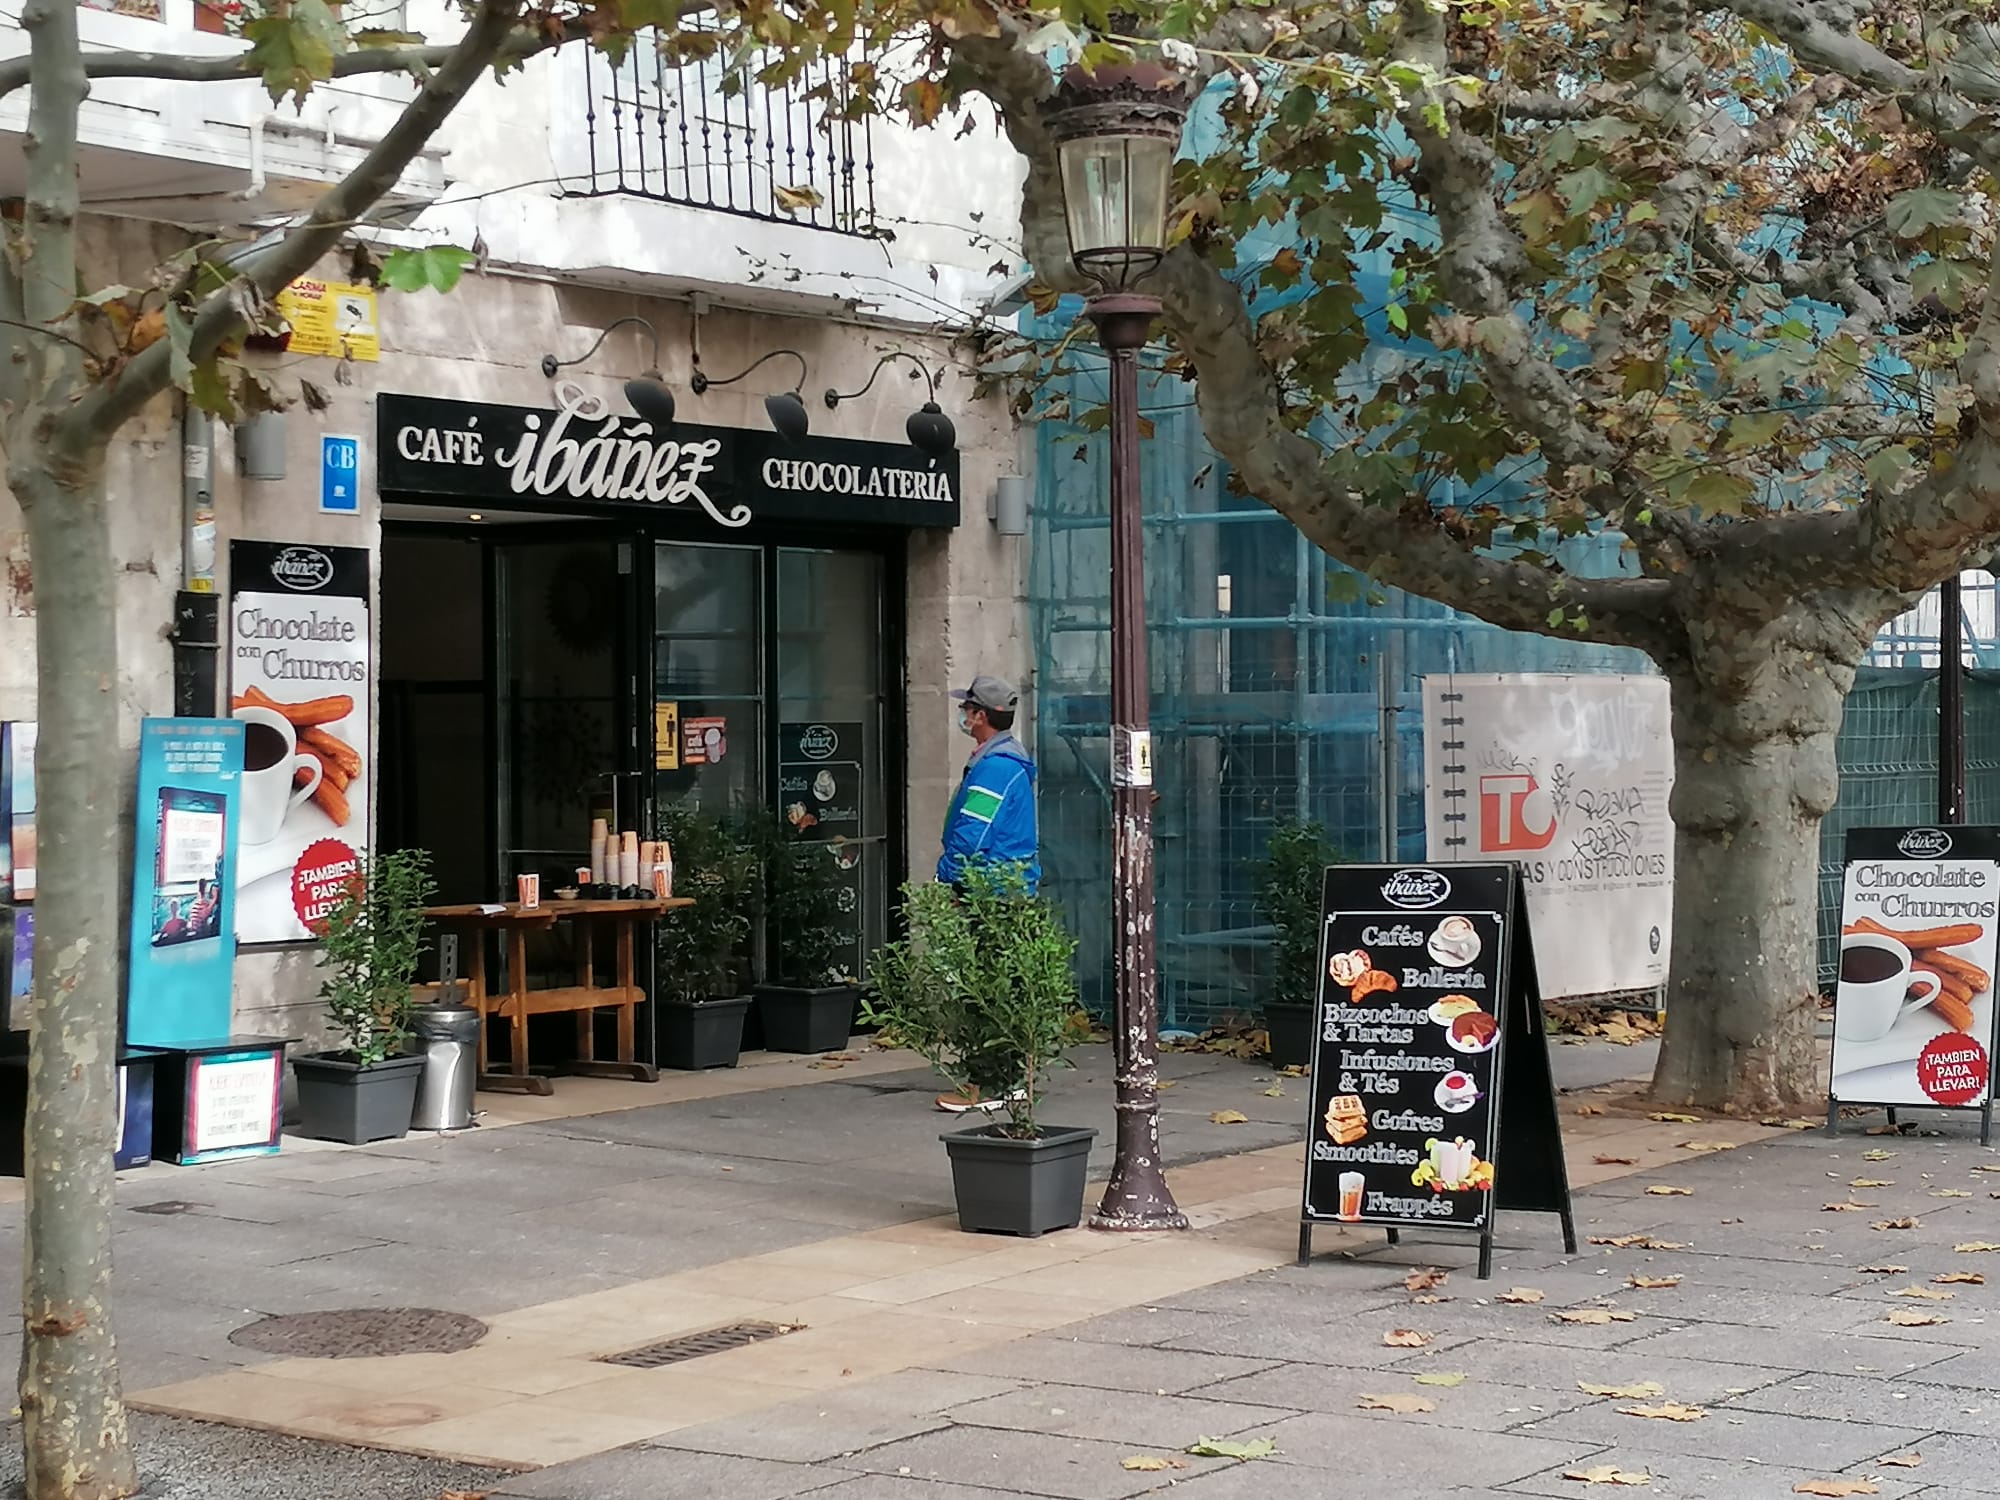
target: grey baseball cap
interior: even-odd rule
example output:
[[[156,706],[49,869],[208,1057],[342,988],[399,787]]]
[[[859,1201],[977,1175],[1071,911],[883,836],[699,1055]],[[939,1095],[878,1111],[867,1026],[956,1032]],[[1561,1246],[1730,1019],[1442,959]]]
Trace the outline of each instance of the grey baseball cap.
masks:
[[[1010,683],[994,676],[982,674],[975,677],[968,688],[952,691],[951,698],[969,705],[999,711],[1012,711],[1018,703],[1018,695]]]

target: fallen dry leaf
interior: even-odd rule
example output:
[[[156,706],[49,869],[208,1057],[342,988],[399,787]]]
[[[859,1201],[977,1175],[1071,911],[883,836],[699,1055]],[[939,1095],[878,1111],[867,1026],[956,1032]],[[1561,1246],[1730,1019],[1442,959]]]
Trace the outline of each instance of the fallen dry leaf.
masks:
[[[1870,1227],[1876,1230],[1906,1230],[1920,1227],[1920,1220],[1913,1216],[1902,1217],[1875,1221]]]
[[[1862,1153],[1862,1160],[1874,1162],[1891,1159],[1896,1153],[1880,1148],[1874,1148]]]
[[[2000,1172],[2000,1163],[1991,1163],[1989,1164],[1981,1164],[1974,1167],[1973,1170],[1984,1172]]]
[[[1402,1282],[1405,1289],[1413,1292],[1426,1291],[1442,1285],[1448,1280],[1448,1272],[1442,1268],[1432,1267],[1425,1267],[1411,1270]]]
[[[1933,1326],[1948,1323],[1950,1319],[1939,1315],[1906,1308],[1891,1309],[1884,1320],[1893,1325],[1905,1327]]]
[[[1431,1333],[1410,1329],[1396,1329],[1384,1334],[1383,1343],[1386,1347],[1401,1348],[1421,1348],[1430,1344],[1435,1336]]]
[[[1687,1243],[1657,1239],[1648,1234],[1636,1233],[1616,1236],[1590,1236],[1588,1242],[1595,1245],[1603,1245],[1619,1248],[1642,1248],[1658,1250],[1679,1250],[1689,1248]]]
[[[1936,1291],[1926,1287],[1913,1285],[1908,1287],[1900,1288],[1885,1295],[1892,1297],[1935,1301],[1950,1300],[1954,1293]]]
[[[1879,1465],[1888,1467],[1915,1468],[1921,1466],[1923,1460],[1920,1452],[1912,1451],[1907,1453],[1882,1456],[1875,1461]]]
[[[1619,1413],[1642,1418],[1682,1422],[1691,1422],[1704,1419],[1707,1414],[1704,1409],[1673,1402],[1667,1402],[1655,1405],[1624,1407],[1618,1408]]]
[[[1931,1192],[1930,1196],[1941,1198],[1970,1198],[1974,1196],[1971,1192],[1957,1189],[1938,1189]]]
[[[1957,1244],[1953,1247],[1956,1253],[1979,1253],[2000,1251],[2000,1243],[1984,1241],[1971,1241]]]
[[[1598,1116],[1605,1113],[1602,1106],[1586,1103],[1577,1106],[1575,1113],[1580,1116]]]
[[[1654,1185],[1646,1189],[1647,1195],[1660,1196],[1693,1196],[1692,1189],[1678,1186]]]
[[[1435,1400],[1411,1393],[1395,1393],[1384,1395],[1364,1394],[1360,1395],[1356,1403],[1358,1409],[1390,1412],[1400,1414],[1416,1414],[1433,1412],[1438,1409]]]
[[[1411,1300],[1414,1305],[1434,1305],[1453,1299],[1427,1293],[1413,1296]]]
[[[1637,1159],[1625,1157],[1600,1154],[1594,1158],[1596,1164],[1603,1165],[1637,1165]]]
[[[1545,1300],[1546,1293],[1538,1289],[1515,1287],[1497,1297],[1497,1301],[1508,1304],[1527,1305],[1539,1304]]]
[[[1602,1325],[1614,1322],[1630,1322],[1636,1320],[1636,1314],[1619,1309],[1595,1308],[1578,1308],[1559,1311],[1549,1315],[1551,1321],[1578,1325]]]
[[[1766,1117],[1758,1122],[1766,1128],[1779,1128],[1793,1130],[1806,1130],[1822,1128],[1825,1120],[1803,1117]]]
[[[1122,1460],[1121,1467],[1126,1470],[1150,1472],[1183,1469],[1189,1467],[1183,1459],[1142,1455],[1128,1457]]]
[[[1876,1264],[1863,1266],[1857,1269],[1863,1274],[1896,1275],[1905,1274],[1909,1270],[1908,1266],[1897,1264]]]
[[[1862,1211],[1880,1206],[1874,1203],[1866,1203],[1849,1200],[1824,1204],[1822,1208],[1822,1212],[1843,1212]]]
[[[1467,1377],[1463,1372],[1421,1374],[1413,1377],[1415,1383],[1428,1386],[1452,1388],[1463,1384]]]
[[[1654,1122],[1671,1123],[1702,1123],[1702,1117],[1698,1115],[1672,1112],[1656,1112],[1648,1114],[1647,1119]]]
[[[1698,1152],[1716,1152],[1737,1149],[1737,1142],[1714,1140],[1691,1140],[1681,1143],[1683,1149]]]
[[[1627,1399],[1642,1399],[1665,1395],[1665,1388],[1656,1382],[1641,1382],[1619,1385],[1578,1381],[1578,1390],[1589,1395]]]
[[[1881,1188],[1895,1185],[1892,1180],[1865,1178],[1857,1178],[1850,1181],[1850,1187],[1854,1189],[1862,1189]]]
[[[1879,1493],[1879,1487],[1867,1479],[1812,1479],[1795,1483],[1792,1493],[1809,1496],[1840,1497],[1874,1495]]]
[[[1585,1483],[1627,1486],[1651,1485],[1653,1477],[1650,1473],[1623,1471],[1612,1465],[1606,1464],[1590,1468],[1564,1471],[1563,1479]]]
[[[1196,1456],[1229,1458],[1244,1461],[1270,1457],[1278,1451],[1275,1439],[1267,1437],[1245,1440],[1201,1438],[1184,1450],[1188,1454]]]
[[[1659,1277],[1634,1274],[1627,1277],[1627,1285],[1637,1289],[1670,1289],[1680,1285],[1682,1278],[1678,1275]]]
[[[846,1063],[830,1058],[823,1057],[814,1059],[806,1064],[809,1069],[820,1070],[836,1070],[844,1067]]]
[[[487,1492],[477,1492],[457,1490],[448,1490],[441,1492],[439,1500],[487,1500]]]
[[[1932,1281],[1937,1284],[1961,1284],[1984,1285],[1986,1281],[1984,1274],[1975,1272],[1949,1272],[1933,1276]]]
[[[1277,1098],[1283,1098],[1287,1097],[1281,1085],[1274,1085],[1262,1091],[1264,1097]]]
[[[1178,1080],[1170,1079],[1158,1079],[1155,1084],[1155,1089],[1167,1089],[1177,1086]]]
[[[1211,1122],[1220,1125],[1230,1125],[1248,1123],[1248,1116],[1239,1111],[1226,1109],[1213,1112],[1210,1117]]]

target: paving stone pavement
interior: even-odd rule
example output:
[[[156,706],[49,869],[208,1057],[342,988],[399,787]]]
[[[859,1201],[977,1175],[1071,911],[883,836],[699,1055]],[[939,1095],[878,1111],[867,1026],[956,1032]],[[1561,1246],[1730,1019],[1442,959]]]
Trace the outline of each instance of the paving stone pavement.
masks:
[[[1440,1236],[1318,1258],[980,1347],[919,1350],[911,1367],[525,1474],[477,1470],[325,1443],[142,1416],[141,1455],[159,1498],[436,1500],[448,1488],[513,1500],[1003,1500],[1111,1500],[1167,1492],[1193,1500],[1312,1500],[1633,1494],[1751,1500],[1819,1479],[1870,1481],[1877,1496],[2000,1497],[2000,1253],[1954,1248],[1999,1240],[2000,1162],[1954,1120],[1932,1135],[1890,1138],[1798,1132],[1737,1150],[1679,1157],[1577,1194],[1578,1233],[1603,1240],[1643,1233],[1675,1249],[1588,1243],[1566,1257],[1551,1218],[1505,1218],[1492,1282],[1474,1279],[1472,1245]],[[258,1312],[422,1301],[487,1314],[939,1212],[947,1201],[922,1074],[910,1073],[403,1145],[144,1178],[120,1188],[126,1206],[175,1197],[202,1205],[185,1216],[120,1216],[121,1336],[136,1386],[258,1361],[225,1335]],[[1170,1140],[1177,1161],[1292,1139],[1297,1101],[1265,1098],[1270,1074],[1227,1059],[1177,1058]],[[1269,1439],[1276,1451],[1250,1462],[1186,1455],[1197,1439]],[[1558,1068],[1615,1070],[1644,1060],[1558,1048]],[[1605,1466],[1646,1478],[1640,1485],[1598,1487],[1564,1476]],[[1416,1267],[1442,1267],[1449,1278],[1418,1303],[1403,1278]],[[1672,1403],[1700,1409],[1693,1421],[1627,1414],[1625,1408]],[[1416,1397],[1433,1410],[1364,1410],[1363,1397]],[[1595,1308],[1629,1315],[1601,1323],[1554,1322],[1553,1314]],[[1210,1126],[1206,1113],[1225,1106],[1251,1115],[1246,1126]],[[1605,1396],[1580,1387],[1659,1386],[1659,1395]],[[1102,1087],[1087,1055],[1073,1100]],[[1399,1328],[1430,1335],[1414,1350],[1384,1342]]]

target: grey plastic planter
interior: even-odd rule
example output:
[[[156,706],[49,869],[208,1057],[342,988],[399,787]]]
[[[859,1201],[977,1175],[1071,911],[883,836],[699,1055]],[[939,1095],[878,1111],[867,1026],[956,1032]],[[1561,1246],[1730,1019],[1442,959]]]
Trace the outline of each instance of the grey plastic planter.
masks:
[[[750,995],[698,1002],[667,1000],[658,1005],[658,1035],[661,1065],[679,1070],[701,1070],[718,1067],[734,1067],[738,1064],[745,1017],[751,1003]]]
[[[952,1165],[955,1196],[962,1230],[1035,1237],[1050,1231],[1074,1227],[1080,1222],[1091,1147],[1097,1132],[1089,1127],[1048,1127],[1040,1138],[1025,1141],[1000,1134],[998,1125],[941,1134]]]
[[[299,1135],[357,1145],[379,1140],[401,1138],[410,1131],[416,1093],[424,1061],[423,1056],[398,1056],[365,1066],[329,1055],[295,1057],[294,1062],[299,1094]]]
[[[1273,1065],[1279,1067],[1307,1067],[1311,1064],[1313,1036],[1312,1032],[1313,1006],[1270,1001],[1266,1006],[1264,1018],[1269,1041],[1268,1056]]]
[[[756,986],[755,993],[765,1049],[793,1053],[820,1053],[840,1050],[849,1043],[859,992],[856,986],[845,984],[816,988],[799,988],[766,984]]]

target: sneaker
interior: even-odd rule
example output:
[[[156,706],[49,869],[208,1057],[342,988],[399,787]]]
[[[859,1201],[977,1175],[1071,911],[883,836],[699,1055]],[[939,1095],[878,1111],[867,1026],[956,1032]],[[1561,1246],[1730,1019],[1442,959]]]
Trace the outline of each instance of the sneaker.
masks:
[[[982,1099],[976,1089],[957,1093],[945,1094],[936,1097],[936,1106],[940,1111],[956,1114],[971,1112],[990,1112],[1003,1108],[1003,1101],[996,1099]]]

